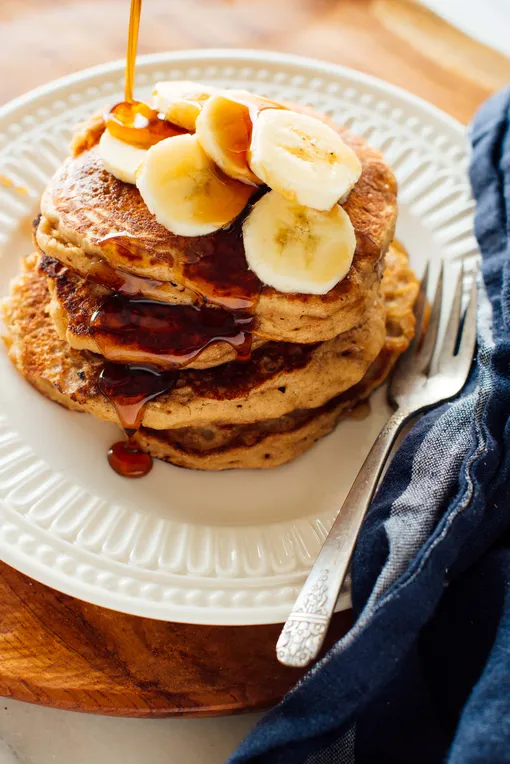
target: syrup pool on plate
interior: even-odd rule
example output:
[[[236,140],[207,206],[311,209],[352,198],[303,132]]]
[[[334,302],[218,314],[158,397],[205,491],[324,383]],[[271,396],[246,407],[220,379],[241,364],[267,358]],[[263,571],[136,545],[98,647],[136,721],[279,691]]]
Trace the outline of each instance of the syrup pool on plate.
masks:
[[[128,439],[117,442],[108,450],[108,460],[111,467],[121,476],[131,478],[144,477],[152,469],[152,457],[144,452],[140,451],[132,441],[132,437],[140,426],[145,403],[174,388],[178,378],[178,371],[164,371],[149,367],[117,364],[105,362],[99,378],[99,389],[111,402],[114,406],[120,422],[126,433]]]
[[[153,466],[153,458],[148,454],[139,450],[131,444],[130,440],[118,441],[112,445],[107,454],[109,464],[116,473],[123,477],[130,478],[138,478],[145,477],[151,470]]]

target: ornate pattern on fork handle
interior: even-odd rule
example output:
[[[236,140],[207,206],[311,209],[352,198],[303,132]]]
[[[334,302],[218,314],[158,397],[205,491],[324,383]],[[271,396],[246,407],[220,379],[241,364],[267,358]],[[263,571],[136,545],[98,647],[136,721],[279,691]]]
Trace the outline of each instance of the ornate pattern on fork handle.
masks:
[[[307,664],[317,653],[318,647],[322,642],[329,623],[329,612],[326,606],[328,599],[328,582],[329,570],[326,569],[314,585],[301,606],[294,611],[287,621],[277,644],[277,658],[285,658],[285,664],[300,667]]]

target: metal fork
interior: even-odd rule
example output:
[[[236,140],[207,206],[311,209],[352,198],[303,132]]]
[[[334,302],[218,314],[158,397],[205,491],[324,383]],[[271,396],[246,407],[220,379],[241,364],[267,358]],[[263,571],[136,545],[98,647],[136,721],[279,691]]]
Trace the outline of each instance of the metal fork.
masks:
[[[303,667],[317,657],[324,640],[340,590],[346,576],[357,537],[365,514],[397,436],[411,418],[457,395],[465,384],[472,362],[476,340],[477,286],[474,274],[464,321],[461,321],[461,308],[465,274],[462,268],[457,281],[452,305],[441,348],[436,348],[441,315],[444,308],[443,286],[445,269],[442,263],[426,333],[424,329],[430,271],[427,265],[415,306],[416,324],[415,336],[408,349],[400,358],[392,375],[388,389],[388,400],[396,409],[381,431],[357,476],[286,622],[277,644],[277,659],[285,665]]]

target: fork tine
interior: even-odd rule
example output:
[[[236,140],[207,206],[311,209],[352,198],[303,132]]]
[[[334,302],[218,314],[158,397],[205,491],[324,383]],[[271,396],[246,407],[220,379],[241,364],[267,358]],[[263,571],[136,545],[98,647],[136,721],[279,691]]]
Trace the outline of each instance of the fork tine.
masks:
[[[457,356],[457,363],[458,373],[464,375],[464,382],[467,377],[470,369],[475,349],[477,332],[477,277],[478,267],[473,275],[469,301],[464,320],[461,339]]]
[[[430,277],[430,263],[428,260],[420,283],[420,287],[415,306],[415,316],[416,320],[415,333],[413,339],[410,344],[407,354],[407,358],[416,353],[422,336],[426,304],[427,304],[427,294]]]
[[[446,369],[454,357],[461,324],[461,313],[462,297],[465,275],[464,266],[461,266],[455,289],[455,293],[443,340],[443,344],[432,365],[432,373]],[[473,281],[476,287],[476,274]],[[475,316],[476,314],[476,299],[475,301]],[[472,291],[469,304],[471,305]]]
[[[440,321],[443,298],[444,266],[444,261],[442,261],[436,287],[436,289],[427,329],[420,353],[421,369],[426,373],[430,368],[432,355],[436,344]]]
[[[461,309],[464,278],[465,278],[464,265],[462,262],[458,277],[453,301],[443,343],[443,350],[450,356],[454,354],[456,347],[460,324],[461,316]]]

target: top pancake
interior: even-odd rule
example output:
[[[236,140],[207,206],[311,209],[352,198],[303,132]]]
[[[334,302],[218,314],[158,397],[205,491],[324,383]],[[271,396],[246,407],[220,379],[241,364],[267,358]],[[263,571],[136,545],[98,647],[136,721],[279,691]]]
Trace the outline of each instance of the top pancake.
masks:
[[[240,218],[227,228],[205,236],[195,237],[176,236],[158,223],[145,205],[136,187],[118,180],[103,168],[96,145],[67,160],[57,172],[44,193],[41,206],[42,215],[36,233],[37,243],[44,253],[59,260],[84,276],[88,275],[94,263],[107,262],[109,266],[145,278],[138,285],[139,293],[150,298],[173,303],[191,303],[208,294],[207,287],[190,272],[189,262],[209,257],[216,258],[227,251],[241,273],[247,270],[242,241]],[[359,323],[377,295],[382,269],[382,260],[393,237],[396,217],[396,180],[380,153],[362,140],[342,130],[342,136],[358,155],[362,164],[362,175],[343,205],[356,230],[357,246],[352,266],[347,276],[325,295],[285,294],[263,285],[256,309],[257,322],[254,334],[266,339],[304,343],[327,340]],[[101,240],[114,236],[128,236],[136,238],[136,250],[110,244],[100,246]]]

